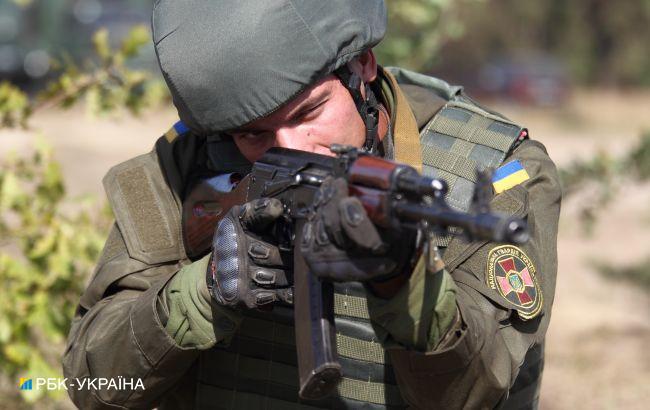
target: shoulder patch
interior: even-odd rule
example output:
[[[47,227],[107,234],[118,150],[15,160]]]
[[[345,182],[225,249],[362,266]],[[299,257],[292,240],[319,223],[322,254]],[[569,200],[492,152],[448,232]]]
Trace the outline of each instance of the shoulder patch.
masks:
[[[543,295],[536,277],[536,269],[529,257],[518,247],[511,245],[503,245],[493,248],[488,255],[486,281],[488,286],[509,302],[517,311],[520,318],[527,320],[536,317],[542,309],[543,303]]]
[[[497,194],[509,189],[531,178],[530,177],[519,160],[513,160],[496,169],[493,175],[492,182],[494,189]]]
[[[150,265],[160,263],[179,260],[185,257],[181,236],[181,223],[179,207],[167,183],[160,167],[157,155],[155,151],[138,156],[111,168],[104,178],[103,183],[119,229],[124,239],[130,257]]]

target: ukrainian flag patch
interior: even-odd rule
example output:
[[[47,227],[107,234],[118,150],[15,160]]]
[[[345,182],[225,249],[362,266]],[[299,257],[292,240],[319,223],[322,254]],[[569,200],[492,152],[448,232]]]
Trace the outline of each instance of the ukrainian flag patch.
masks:
[[[494,189],[497,194],[513,187],[531,178],[523,167],[519,160],[514,160],[498,168],[494,173],[492,178],[492,182]]]
[[[165,134],[166,139],[170,142],[171,142],[179,136],[189,131],[189,128],[181,121],[179,121],[173,125]]]

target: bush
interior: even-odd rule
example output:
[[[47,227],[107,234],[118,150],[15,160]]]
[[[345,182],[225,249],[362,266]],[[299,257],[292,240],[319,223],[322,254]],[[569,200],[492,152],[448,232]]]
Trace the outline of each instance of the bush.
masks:
[[[650,130],[641,135],[638,143],[624,155],[617,159],[603,152],[587,160],[577,160],[559,170],[561,180],[565,197],[582,190],[587,186],[595,187],[596,195],[592,201],[585,202],[580,211],[581,221],[587,233],[590,233],[597,219],[599,213],[615,198],[618,187],[622,185],[620,180],[631,179],[643,182],[650,179]]]
[[[51,149],[41,141],[30,158],[13,157],[2,161],[0,169],[0,233],[3,240],[0,252],[0,345],[0,372],[16,380],[18,376],[61,377],[60,362],[63,344],[80,295],[84,289],[86,280],[103,246],[111,219],[109,211],[100,209],[96,201],[90,199],[64,202],[65,192],[59,165],[53,160]],[[38,400],[45,390],[25,391],[24,398],[29,401]],[[66,392],[53,392],[55,397]]]
[[[51,148],[42,140],[38,140],[31,155],[22,157],[14,155],[0,160],[0,396],[0,407],[15,408],[39,401],[39,407],[66,407],[65,391],[50,391],[42,389],[18,390],[17,385],[19,376],[48,377],[62,377],[60,365],[64,345],[77,304],[104,243],[112,217],[110,210],[93,198],[67,199],[59,164],[53,158]],[[44,92],[31,99],[21,90],[7,82],[0,84],[0,127],[29,127],[29,119],[36,111],[53,106],[67,108],[84,99],[92,113],[107,114],[123,108],[136,115],[144,108],[167,100],[168,95],[162,81],[151,73],[127,68],[126,62],[137,54],[142,46],[150,41],[148,29],[137,25],[115,50],[110,48],[106,30],[100,30],[93,37],[95,53],[81,68],[71,62],[64,63],[59,77],[49,83]]]

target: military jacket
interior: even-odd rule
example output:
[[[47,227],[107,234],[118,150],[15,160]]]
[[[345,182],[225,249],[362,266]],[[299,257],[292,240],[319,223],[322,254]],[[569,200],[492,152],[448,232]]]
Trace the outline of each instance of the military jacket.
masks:
[[[451,180],[450,201],[455,208],[467,209],[474,177],[473,168],[496,167],[492,209],[528,219],[532,239],[521,247],[485,242],[465,243],[460,236],[438,238],[447,268],[457,286],[458,319],[439,346],[423,353],[394,346],[373,347],[377,340],[368,324],[367,309],[357,287],[338,287],[338,320],[359,331],[342,332],[337,343],[351,351],[366,351],[364,361],[352,354],[350,358],[366,366],[338,392],[344,399],[312,404],[316,408],[536,408],[543,364],[543,344],[553,301],[557,265],[556,240],[561,194],[557,173],[542,144],[527,138],[527,131],[499,115],[476,105],[459,87],[452,87],[440,80],[396,69],[388,76],[393,88],[384,97],[390,100],[396,159],[413,161],[411,142],[401,138],[409,117],[421,144],[414,158],[423,160],[422,172]],[[195,137],[177,128],[159,139],[153,151],[114,168],[105,182],[117,219],[94,274],[78,305],[63,361],[65,377],[140,377],[146,389],[129,391],[69,391],[79,408],[307,408],[311,405],[276,401],[278,395],[242,392],[224,371],[208,379],[215,401],[205,396],[206,370],[225,368],[245,370],[247,355],[232,355],[232,346],[219,346],[206,352],[179,347],[164,329],[164,314],[156,300],[173,275],[191,261],[185,255],[181,241],[180,206],[191,179],[210,173],[244,169],[247,165],[219,139]],[[280,324],[271,328],[279,342],[271,347],[280,349],[288,334],[276,331],[289,322],[276,315],[271,319],[252,314],[240,334],[262,332],[266,323]],[[370,379],[372,371],[381,373],[379,382]],[[268,379],[261,388],[269,390]],[[358,334],[369,331],[365,339]],[[275,378],[288,375],[280,371]]]

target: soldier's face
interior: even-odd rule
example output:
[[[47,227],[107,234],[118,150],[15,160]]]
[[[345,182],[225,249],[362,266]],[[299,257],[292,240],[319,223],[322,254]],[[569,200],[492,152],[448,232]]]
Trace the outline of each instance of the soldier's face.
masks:
[[[257,161],[270,147],[283,147],[328,155],[332,155],[329,147],[333,144],[344,144],[361,147],[365,141],[365,127],[349,92],[335,75],[329,75],[308,88],[272,114],[253,122],[230,133],[242,154],[251,162]],[[376,76],[376,65],[373,54],[369,52],[351,63],[351,69],[359,74],[365,82],[374,80]]]

